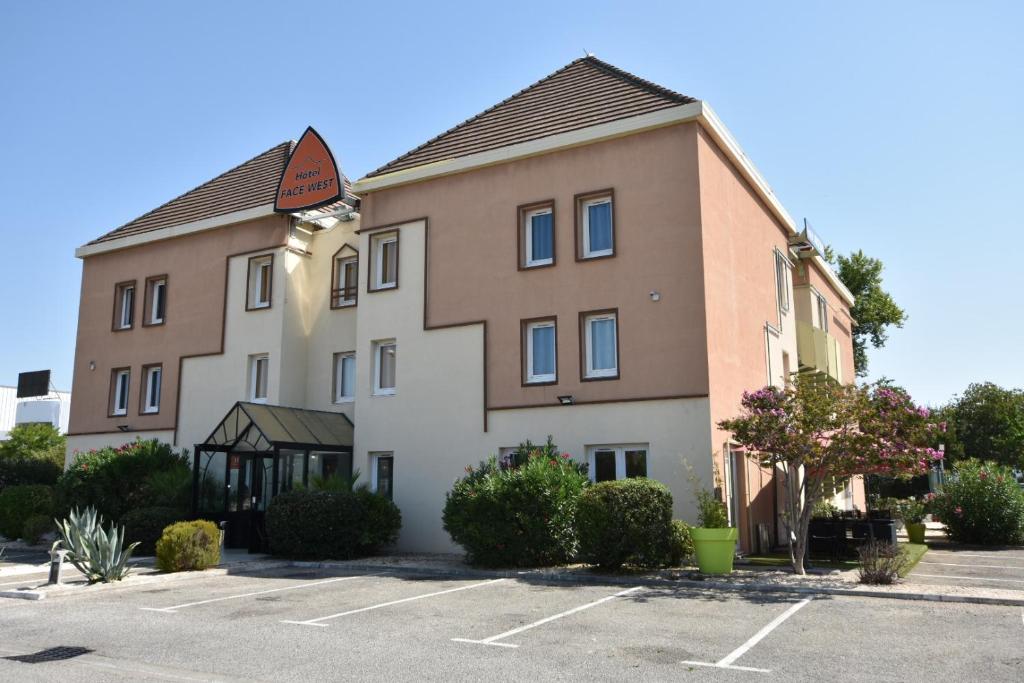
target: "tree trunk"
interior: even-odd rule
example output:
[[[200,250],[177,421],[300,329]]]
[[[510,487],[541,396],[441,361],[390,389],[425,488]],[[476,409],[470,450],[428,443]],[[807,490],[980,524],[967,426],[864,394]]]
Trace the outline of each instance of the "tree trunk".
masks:
[[[805,574],[804,563],[804,558],[806,550],[807,528],[803,522],[802,491],[802,484],[801,479],[803,474],[800,467],[787,463],[785,468],[786,482],[786,511],[788,531],[788,542],[791,565],[795,574]]]

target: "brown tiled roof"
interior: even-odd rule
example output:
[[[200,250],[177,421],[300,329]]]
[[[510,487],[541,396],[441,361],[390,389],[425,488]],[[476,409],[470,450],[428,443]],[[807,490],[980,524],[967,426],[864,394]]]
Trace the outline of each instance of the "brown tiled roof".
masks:
[[[591,55],[577,60],[492,107],[434,138],[367,175],[371,177],[447,159],[452,159],[643,114],[697,101],[692,98],[662,87],[621,70]]]

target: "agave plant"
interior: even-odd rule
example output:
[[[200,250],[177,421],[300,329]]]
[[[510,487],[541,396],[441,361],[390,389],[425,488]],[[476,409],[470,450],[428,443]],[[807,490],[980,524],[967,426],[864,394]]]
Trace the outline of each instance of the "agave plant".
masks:
[[[128,561],[139,542],[124,546],[124,528],[111,523],[108,530],[103,530],[103,517],[91,506],[80,512],[77,508],[71,510],[67,519],[56,521],[61,537],[53,543],[52,551],[61,547],[68,551],[68,560],[81,572],[85,575],[90,583],[119,581],[129,574]]]

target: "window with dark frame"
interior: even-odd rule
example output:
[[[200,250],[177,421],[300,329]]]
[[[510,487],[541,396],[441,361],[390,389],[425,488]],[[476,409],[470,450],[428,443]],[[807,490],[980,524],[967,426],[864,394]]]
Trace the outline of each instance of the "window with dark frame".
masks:
[[[123,416],[127,414],[128,400],[130,385],[130,370],[127,368],[120,368],[112,371],[112,381],[110,415],[115,416]]]
[[[347,307],[356,305],[358,293],[358,256],[338,256],[334,258],[333,281],[331,295],[331,308]]]
[[[151,366],[145,366],[143,377],[145,383],[144,388],[142,413],[157,413],[160,409],[160,401],[162,385],[162,365],[153,365]]]
[[[619,376],[618,358],[617,319],[617,311],[602,311],[582,314],[583,320],[582,330],[584,379],[613,379]]]
[[[374,395],[393,395],[396,391],[397,343],[393,340],[375,342],[374,365]]]
[[[594,259],[613,256],[615,252],[614,223],[614,201],[611,190],[607,190],[576,196],[577,248],[578,259],[583,260]]]
[[[554,203],[550,201],[519,207],[519,242],[520,246],[519,265],[520,269],[526,269],[553,265],[555,261],[555,240]]]
[[[143,324],[148,326],[164,324],[166,313],[167,281],[165,276],[158,276],[156,277],[148,278],[146,282],[146,304],[144,308],[144,313],[145,319]]]
[[[523,336],[524,384],[548,384],[557,382],[557,322],[553,317],[535,320],[523,321]]]
[[[273,254],[258,256],[249,258],[246,310],[251,310],[267,308],[271,306],[273,272]]]
[[[374,488],[375,492],[393,501],[394,459],[393,454],[378,454],[374,456]]]
[[[394,232],[371,235],[370,282],[367,290],[372,292],[397,288],[398,284],[399,233]]]
[[[115,313],[114,330],[120,330],[132,329],[134,323],[135,293],[135,281],[123,283],[116,286],[115,293]]]

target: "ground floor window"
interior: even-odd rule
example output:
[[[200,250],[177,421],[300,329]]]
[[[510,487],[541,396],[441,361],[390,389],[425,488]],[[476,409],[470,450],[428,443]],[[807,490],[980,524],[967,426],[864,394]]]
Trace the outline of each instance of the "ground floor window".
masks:
[[[615,480],[636,477],[648,477],[648,444],[633,444],[631,445],[613,445],[591,446],[587,447],[589,474],[592,481],[598,482]]]
[[[370,457],[371,461],[371,486],[374,491],[384,496],[390,500],[393,499],[394,459],[393,453],[387,452],[385,453],[372,453]]]

